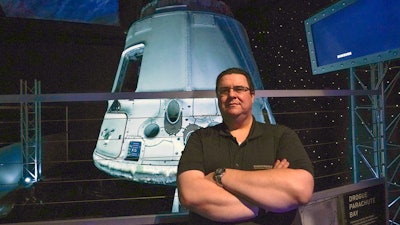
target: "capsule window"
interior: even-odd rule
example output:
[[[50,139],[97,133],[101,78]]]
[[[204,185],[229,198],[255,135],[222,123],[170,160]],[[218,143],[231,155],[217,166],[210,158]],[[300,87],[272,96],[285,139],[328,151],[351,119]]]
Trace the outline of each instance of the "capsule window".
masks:
[[[166,117],[168,121],[170,124],[174,124],[177,123],[180,117],[181,113],[181,111],[179,103],[175,100],[171,100],[168,105],[167,108],[166,113]]]
[[[182,112],[179,103],[175,100],[170,100],[165,110],[164,127],[166,132],[171,135],[175,135],[181,130],[182,126]]]
[[[115,90],[125,92],[132,92],[136,90],[140,73],[144,49],[145,48],[144,44],[139,44],[131,47],[125,50],[122,54],[120,64],[118,70],[118,74],[119,74]]]

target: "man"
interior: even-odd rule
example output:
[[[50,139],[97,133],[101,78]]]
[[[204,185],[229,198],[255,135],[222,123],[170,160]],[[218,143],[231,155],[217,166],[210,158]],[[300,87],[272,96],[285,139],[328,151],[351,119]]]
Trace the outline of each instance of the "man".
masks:
[[[190,211],[189,218],[191,224],[272,224],[277,225],[292,224],[297,211],[297,207],[308,202],[312,196],[314,184],[312,165],[296,133],[285,126],[265,124],[256,121],[252,114],[252,106],[255,96],[254,86],[248,73],[238,68],[232,68],[222,72],[217,78],[216,85],[216,92],[218,99],[218,105],[223,119],[222,123],[215,126],[196,130],[191,136],[186,145],[179,163],[177,182],[181,204]]]

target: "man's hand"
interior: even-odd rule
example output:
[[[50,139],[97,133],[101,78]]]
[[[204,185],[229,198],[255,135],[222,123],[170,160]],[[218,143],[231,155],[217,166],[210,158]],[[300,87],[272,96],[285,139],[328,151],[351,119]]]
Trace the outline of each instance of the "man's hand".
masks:
[[[289,163],[286,159],[281,159],[283,160],[277,160],[274,165],[273,168],[273,169],[277,169],[288,168],[290,164]]]

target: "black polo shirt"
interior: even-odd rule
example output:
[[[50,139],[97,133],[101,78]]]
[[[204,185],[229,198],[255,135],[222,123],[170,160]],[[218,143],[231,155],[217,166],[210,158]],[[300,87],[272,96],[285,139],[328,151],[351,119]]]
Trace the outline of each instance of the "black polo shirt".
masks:
[[[286,158],[290,163],[290,168],[299,169],[304,169],[313,174],[312,164],[300,140],[294,131],[282,125],[274,125],[261,123],[254,120],[248,137],[240,146],[230,133],[225,124],[222,123],[212,127],[203,128],[199,129],[192,133],[186,145],[179,163],[178,170],[178,174],[188,170],[199,170],[207,174],[221,167],[245,170],[251,170],[271,168],[276,160]]]
[[[277,159],[287,159],[290,164],[290,168],[297,169],[304,169],[313,174],[313,169],[312,164],[300,140],[295,132],[287,127],[280,125],[274,125],[261,123],[254,120],[248,138],[239,145],[236,140],[230,133],[226,125],[222,123],[212,127],[202,128],[193,132],[188,141],[182,154],[178,167],[178,175],[185,171],[192,170],[199,170],[207,174],[221,167],[246,170],[268,169],[272,167]],[[245,223],[236,223],[240,224],[291,224],[296,214],[296,210],[285,213],[267,213],[252,220]],[[190,213],[190,219],[193,224],[218,224],[204,218],[194,213]]]

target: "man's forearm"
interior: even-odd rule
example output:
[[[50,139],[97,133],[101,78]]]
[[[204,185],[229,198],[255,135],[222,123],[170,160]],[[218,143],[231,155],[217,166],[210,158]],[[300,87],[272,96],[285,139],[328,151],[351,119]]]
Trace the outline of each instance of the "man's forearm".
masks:
[[[224,188],[235,195],[269,211],[279,212],[291,210],[299,205],[304,204],[309,201],[313,193],[314,181],[312,175],[307,171],[299,169],[285,169],[276,169],[257,171],[244,171],[231,169],[227,169],[222,179]]]
[[[178,187],[180,200],[182,205],[192,211],[202,216],[215,221],[224,222],[237,221],[239,220],[250,219],[258,215],[258,207],[240,199],[231,193],[217,185],[213,180],[211,176],[205,176],[199,177],[197,172],[188,171],[178,176]]]

